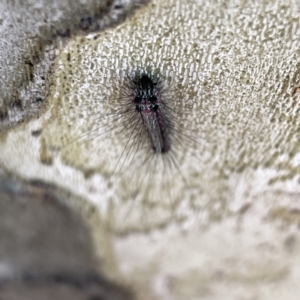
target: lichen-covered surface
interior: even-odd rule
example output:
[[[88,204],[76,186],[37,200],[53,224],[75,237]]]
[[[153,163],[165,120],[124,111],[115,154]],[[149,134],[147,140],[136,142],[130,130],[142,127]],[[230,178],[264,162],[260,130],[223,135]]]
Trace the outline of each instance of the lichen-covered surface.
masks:
[[[126,282],[140,299],[258,299],[300,299],[300,274],[299,235],[300,213],[299,141],[300,33],[300,4],[296,1],[201,1],[157,0],[140,9],[119,25],[102,31],[77,35],[64,39],[51,68],[51,84],[44,109],[39,118],[10,129],[0,141],[0,166],[26,179],[38,179],[68,190],[73,194],[93,203],[101,216],[95,219],[83,216],[92,227],[95,249],[103,264],[104,273],[119,282]],[[117,114],[129,77],[136,71],[145,71],[160,77],[164,83],[165,95],[174,111],[174,121],[178,126],[180,143],[174,143],[174,161],[168,156],[152,155],[147,143],[136,151],[130,129],[119,132],[126,116]],[[103,247],[108,244],[111,251],[103,251]],[[77,200],[75,207],[80,210]]]

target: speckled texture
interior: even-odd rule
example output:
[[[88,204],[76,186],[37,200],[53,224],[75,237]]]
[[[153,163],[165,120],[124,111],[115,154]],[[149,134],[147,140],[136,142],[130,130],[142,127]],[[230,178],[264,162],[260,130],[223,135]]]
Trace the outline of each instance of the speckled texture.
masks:
[[[30,178],[35,176],[67,188],[93,202],[98,207],[107,231],[113,238],[113,245],[121,276],[127,277],[140,299],[262,299],[300,299],[299,216],[299,137],[298,128],[299,94],[300,4],[295,1],[252,2],[246,1],[188,1],[162,0],[152,2],[118,27],[103,32],[71,38],[55,62],[54,75],[54,87],[49,98],[49,110],[40,118],[10,132],[0,145],[1,156],[0,163],[12,171]],[[110,114],[116,108],[128,75],[139,69],[147,69],[163,78],[170,98],[174,103],[176,120],[181,126],[184,136],[189,138],[185,147],[175,147],[174,152],[183,177],[174,165],[169,166],[160,158],[142,163],[150,150],[140,151],[135,159],[126,161],[119,172],[114,172],[130,134],[125,132],[121,138],[108,124]],[[74,141],[85,133],[99,127],[93,134]],[[40,137],[32,136],[31,131],[42,130]]]
[[[100,31],[105,28],[114,26],[122,21],[138,7],[148,1],[106,0],[47,1],[43,0],[33,1],[5,1],[0,4],[0,54],[1,64],[0,68],[3,75],[0,84],[0,133],[8,128],[37,116],[44,111],[48,103],[47,98],[50,93],[52,85],[51,75],[54,61],[56,56],[69,38],[74,35],[83,35],[89,32]]]

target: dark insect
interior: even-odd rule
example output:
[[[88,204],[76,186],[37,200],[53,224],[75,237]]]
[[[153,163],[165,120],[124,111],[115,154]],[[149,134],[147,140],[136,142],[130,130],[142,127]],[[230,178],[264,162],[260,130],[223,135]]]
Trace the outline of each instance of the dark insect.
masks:
[[[169,151],[171,146],[170,139],[170,131],[171,127],[165,111],[165,107],[160,95],[159,90],[156,83],[147,75],[143,74],[138,80],[134,80],[132,87],[134,91],[134,101],[136,110],[140,115],[150,140],[154,152],[159,153],[165,153]]]
[[[172,173],[172,166],[183,176],[178,161],[178,155],[182,155],[182,149],[189,148],[194,141],[191,135],[187,136],[184,132],[185,128],[178,118],[179,114],[183,114],[185,108],[183,103],[179,101],[171,101],[170,97],[174,98],[165,87],[161,79],[153,75],[146,73],[135,72],[132,76],[125,78],[124,82],[119,85],[120,97],[111,98],[107,103],[100,104],[104,113],[97,115],[97,121],[94,128],[66,144],[63,148],[76,141],[81,140],[85,143],[100,137],[105,146],[105,140],[121,146],[124,150],[120,150],[119,155],[111,174],[122,174],[121,170],[125,171],[131,168],[134,169],[137,165],[145,167],[149,175],[153,177],[155,173],[161,174],[160,168],[164,168],[163,174]],[[99,157],[99,161],[105,156],[105,163],[109,161],[109,156],[112,152],[108,149],[104,149]],[[160,162],[164,163],[159,166]]]

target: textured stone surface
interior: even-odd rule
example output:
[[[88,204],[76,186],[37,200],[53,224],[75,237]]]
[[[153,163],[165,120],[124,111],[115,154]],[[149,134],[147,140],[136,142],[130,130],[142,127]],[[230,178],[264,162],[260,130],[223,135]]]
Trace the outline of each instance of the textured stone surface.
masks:
[[[116,279],[125,278],[140,299],[298,299],[300,294],[299,217],[299,95],[300,3],[293,1],[201,1],[156,0],[117,27],[98,33],[72,38],[64,46],[53,66],[53,86],[48,99],[48,109],[39,119],[27,123],[9,132],[0,142],[0,164],[10,171],[27,178],[36,178],[63,187],[95,204],[99,210],[105,231],[111,241],[112,253],[102,252],[101,260],[117,261],[117,266],[111,276]],[[148,156],[151,150],[146,146],[136,153],[126,146],[131,130],[118,135],[117,120],[122,127],[122,117],[115,119],[119,99],[123,94],[128,75],[137,70],[147,70],[159,76],[164,80],[169,102],[174,108],[174,117],[180,128],[182,143],[174,147],[174,158],[182,173],[173,163],[158,157]],[[91,221],[93,228],[98,226]]]
[[[1,96],[0,101],[0,132],[16,124],[29,119],[43,112],[47,103],[46,99],[50,92],[52,84],[51,76],[53,61],[67,39],[74,35],[83,35],[89,32],[102,30],[107,27],[111,27],[119,23],[132,12],[135,7],[146,1],[114,1],[108,0],[48,1],[43,0],[35,1],[5,1],[0,2],[0,53],[2,77],[0,83]]]

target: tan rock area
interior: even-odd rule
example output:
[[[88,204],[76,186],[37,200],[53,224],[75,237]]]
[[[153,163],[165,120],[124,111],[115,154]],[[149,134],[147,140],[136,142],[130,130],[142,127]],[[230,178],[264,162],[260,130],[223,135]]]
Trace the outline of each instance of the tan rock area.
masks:
[[[148,3],[129,1],[89,1],[70,4],[66,1],[54,2],[50,5],[9,2],[2,3],[1,58],[5,58],[2,72],[0,114],[1,137],[0,142],[0,194],[1,198],[0,239],[0,299],[20,299],[24,289],[28,299],[120,299],[220,299],[237,300],[300,299],[300,248],[299,237],[300,215],[299,137],[300,37],[300,4],[296,1],[247,1],[155,0]],[[165,154],[154,153],[136,114],[130,114],[127,108],[135,110],[130,85],[134,77],[145,73],[161,82],[161,96],[172,112],[169,116],[174,128],[170,137],[172,150]]]

